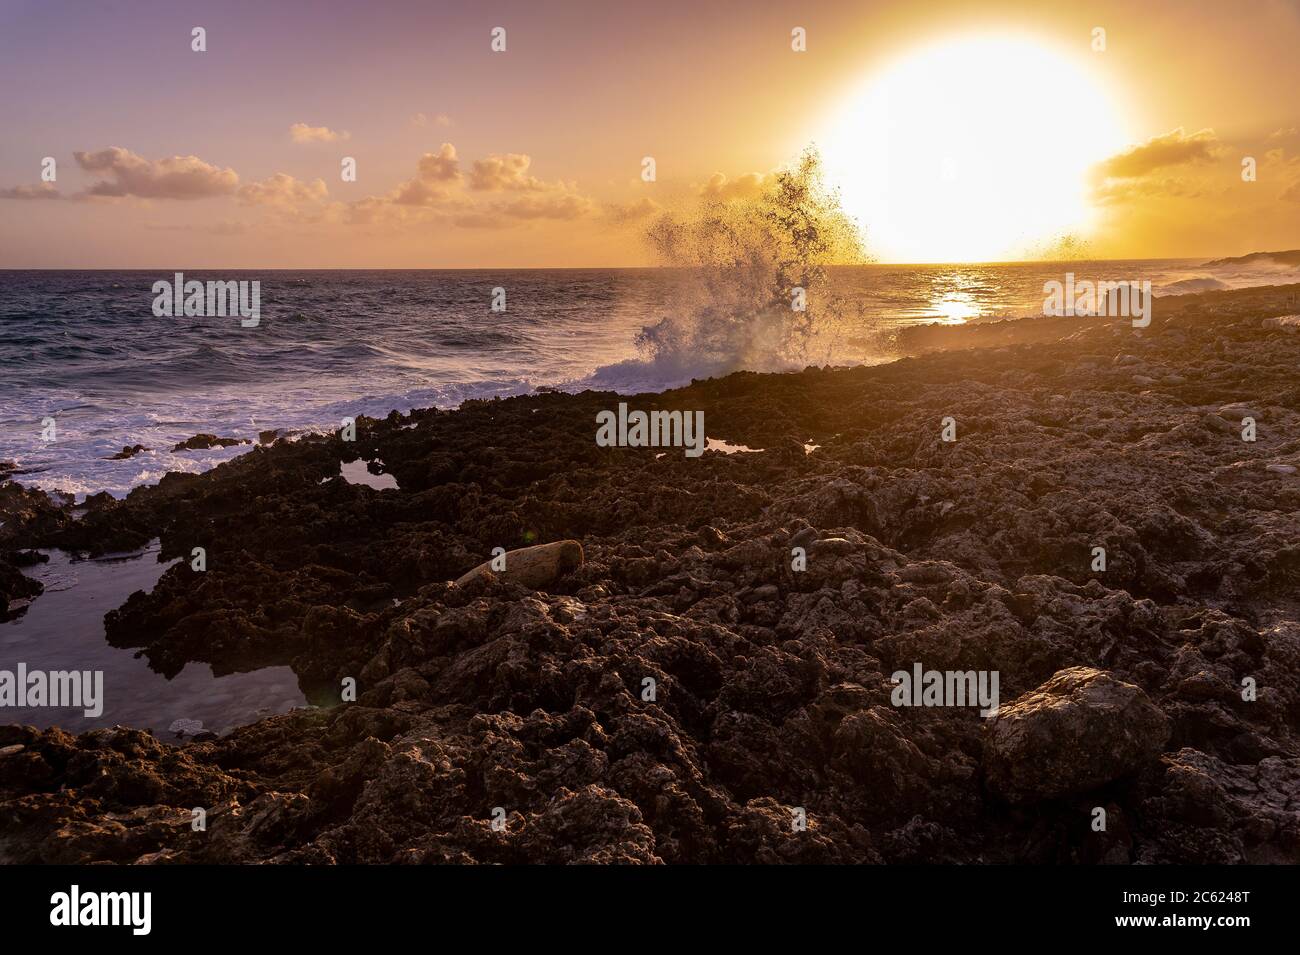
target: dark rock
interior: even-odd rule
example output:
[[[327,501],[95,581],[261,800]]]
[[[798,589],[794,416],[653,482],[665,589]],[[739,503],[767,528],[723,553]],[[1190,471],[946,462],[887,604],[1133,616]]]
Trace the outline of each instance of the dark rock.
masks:
[[[729,376],[650,397],[646,406],[699,409],[729,440],[768,452],[689,458],[594,446],[592,420],[615,395],[547,393],[358,421],[356,443],[318,434],[256,448],[202,475],[172,474],[120,501],[96,496],[75,513],[66,497],[0,483],[0,557],[15,574],[19,549],[124,550],[160,536],[163,559],[186,558],[104,618],[110,643],[135,648],[164,674],[201,660],[222,674],[269,664],[291,665],[316,708],[268,718],[220,737],[162,741],[135,729],[80,734],[0,725],[0,788],[0,860],[80,863],[968,862],[1111,863],[1300,862],[1295,803],[1300,777],[1300,482],[1265,468],[1294,459],[1300,434],[1300,337],[1260,326],[1291,290],[1255,289],[1161,299],[1161,321],[1139,339],[1127,323],[1049,318],[909,331],[898,339],[920,356],[875,367]],[[1004,708],[992,725],[970,707],[894,708],[887,674],[920,661],[929,669],[998,670]],[[515,551],[570,540],[584,556],[536,583],[483,570],[461,586],[449,584],[498,546]],[[381,494],[337,480],[340,461],[382,460],[401,487]],[[1217,410],[1237,402],[1268,415],[1253,446]],[[190,808],[209,806],[209,832],[190,832]],[[357,679],[359,702],[338,705],[340,680]],[[807,541],[807,569],[791,568],[792,541]],[[958,419],[958,442],[939,441],[939,420]],[[208,570],[189,570],[192,547],[207,548]],[[1105,834],[1087,826],[1096,806],[1108,811]],[[1135,370],[1159,382],[1160,393],[1135,382]]]
[[[44,592],[44,586],[38,581],[22,573],[19,569],[26,561],[14,554],[6,554],[0,551],[0,622],[10,620],[22,612],[30,601]]]
[[[136,455],[149,449],[142,445],[138,444],[130,446],[124,446],[121,451],[109,456],[108,460],[119,460],[128,459]]]
[[[984,765],[990,789],[1012,801],[1031,801],[1085,792],[1140,769],[1159,755],[1170,734],[1170,721],[1139,687],[1115,679],[1109,674],[1086,666],[1062,670],[1041,686],[1004,707],[990,721],[984,744]]]
[[[174,453],[189,450],[205,450],[217,447],[227,447],[250,443],[247,439],[238,439],[222,437],[206,433],[200,433],[178,443],[170,450]]]

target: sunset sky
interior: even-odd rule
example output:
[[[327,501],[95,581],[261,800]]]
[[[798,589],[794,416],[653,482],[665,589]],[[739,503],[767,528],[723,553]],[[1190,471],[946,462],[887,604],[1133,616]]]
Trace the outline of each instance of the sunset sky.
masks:
[[[814,142],[879,261],[997,260],[1052,253],[1066,237],[1093,257],[1221,256],[1300,245],[1300,2],[1171,0],[1078,3],[946,2],[631,3],[242,2],[2,0],[0,15],[0,268],[577,267],[652,264],[639,233],[651,216],[710,196],[740,198]],[[191,29],[205,27],[207,52],[191,51]],[[41,183],[42,159],[57,160],[57,181]],[[506,28],[506,52],[491,51],[491,30]],[[807,52],[790,49],[794,27],[806,29]],[[356,182],[339,177],[343,157],[356,159]],[[1242,181],[1242,158],[1256,159],[1257,181]],[[656,159],[656,182],[640,179],[645,156]],[[1105,51],[1093,50],[1096,27],[1105,29]]]

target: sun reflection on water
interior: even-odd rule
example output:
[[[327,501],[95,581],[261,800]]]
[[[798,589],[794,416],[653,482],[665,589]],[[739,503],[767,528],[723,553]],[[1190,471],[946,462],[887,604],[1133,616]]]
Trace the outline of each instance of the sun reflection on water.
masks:
[[[982,314],[983,310],[974,295],[961,291],[950,290],[931,298],[930,308],[942,324],[961,324]]]

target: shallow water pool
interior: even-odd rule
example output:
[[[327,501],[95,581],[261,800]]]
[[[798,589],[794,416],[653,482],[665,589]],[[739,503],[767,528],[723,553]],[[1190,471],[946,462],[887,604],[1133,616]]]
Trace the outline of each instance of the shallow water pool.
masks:
[[[27,724],[42,728],[57,726],[72,732],[117,725],[153,730],[161,739],[174,739],[179,734],[171,728],[181,720],[188,736],[203,730],[220,733],[307,704],[294,673],[287,665],[216,677],[207,663],[190,663],[171,680],[152,670],[138,650],[113,648],[105,641],[104,613],[121,605],[134,590],[150,590],[170,564],[158,562],[159,545],[156,541],[140,553],[76,561],[62,551],[47,551],[49,562],[26,569],[47,588],[18,619],[0,625],[0,670],[16,673],[19,662],[30,672],[63,670],[102,671],[102,713],[87,717],[82,707],[0,705],[0,724]]]

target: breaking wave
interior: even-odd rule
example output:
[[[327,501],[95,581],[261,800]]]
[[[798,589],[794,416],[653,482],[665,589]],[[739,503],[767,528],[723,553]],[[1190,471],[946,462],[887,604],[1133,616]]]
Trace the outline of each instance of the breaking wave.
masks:
[[[821,160],[815,149],[808,149],[792,167],[761,178],[751,195],[733,199],[704,194],[692,211],[659,215],[644,234],[660,263],[670,269],[674,280],[665,314],[635,337],[639,357],[599,368],[586,384],[620,390],[675,387],[696,378],[721,376],[738,370],[783,371],[839,360],[849,329],[860,343],[866,322],[862,305],[833,291],[828,280],[829,267],[868,262],[856,223],[842,210],[837,192],[825,186]]]

